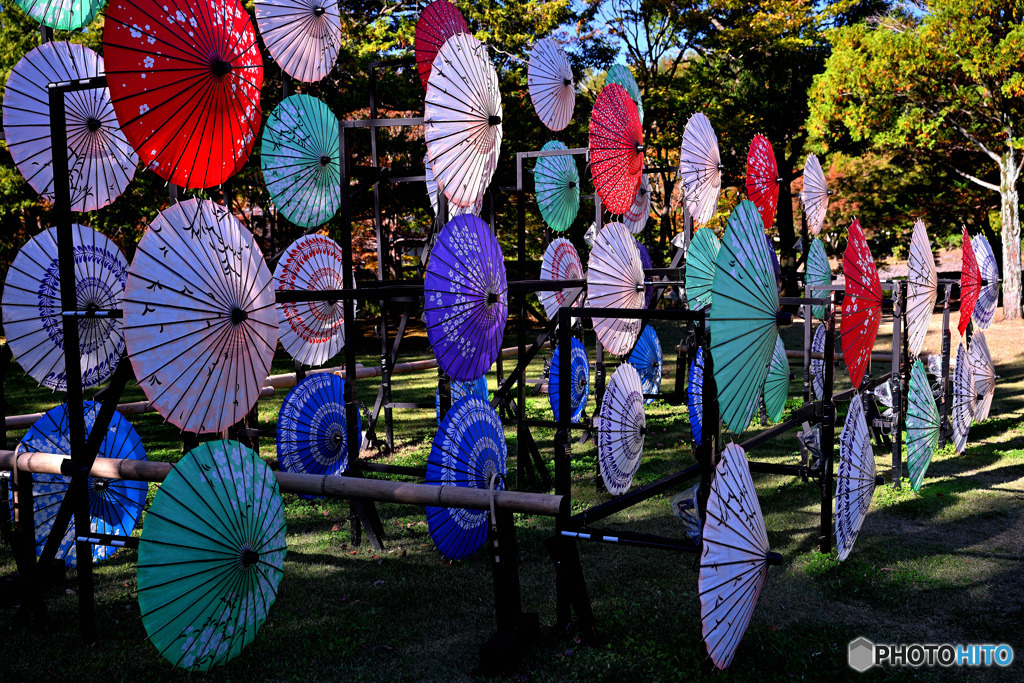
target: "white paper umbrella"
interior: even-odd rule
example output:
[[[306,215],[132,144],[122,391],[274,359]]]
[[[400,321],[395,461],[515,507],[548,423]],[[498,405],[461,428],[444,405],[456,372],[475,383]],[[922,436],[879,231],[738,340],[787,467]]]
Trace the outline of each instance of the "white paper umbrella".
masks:
[[[542,280],[584,280],[582,265],[576,249],[569,240],[562,238],[557,238],[548,245],[543,256],[540,276]],[[559,290],[537,292],[548,319],[554,320],[557,316],[559,308],[563,306],[581,305],[580,299],[583,289],[578,287]]]
[[[257,25],[265,45],[271,56],[287,74],[296,79],[307,82],[319,81],[331,72],[337,60],[342,39],[341,17],[338,3],[325,0],[255,0],[255,10]]]
[[[567,126],[572,117],[575,103],[575,93],[571,66],[564,52],[559,45],[552,40],[546,38],[537,42],[531,50],[528,65],[528,87],[534,107],[542,123],[553,131],[560,131]]]
[[[973,312],[972,319],[979,328],[983,330],[990,328],[998,304],[999,288],[999,271],[992,248],[984,234],[978,234],[971,240],[976,259],[981,275],[982,283],[980,293]]]
[[[598,455],[599,469],[606,488],[613,496],[625,493],[631,485],[642,455],[645,431],[644,402],[640,378],[635,368],[630,363],[622,363],[612,376],[606,391],[598,420]]]
[[[141,239],[130,270],[124,298],[124,336],[136,376],[148,399],[162,416],[184,431],[200,433],[219,432],[236,423],[256,404],[279,338],[272,277],[251,233],[223,207],[208,200],[192,199],[173,205],[159,214]]]
[[[911,243],[909,261],[907,304],[908,345],[911,355],[916,356],[921,353],[937,296],[937,274],[933,256],[924,223],[918,219],[914,226]]]
[[[984,421],[989,415],[994,394],[996,376],[992,357],[984,333],[977,330],[972,336],[968,349],[968,360],[971,366],[977,398],[977,404],[973,419],[978,422]]]
[[[642,309],[645,304],[644,276],[639,253],[634,239],[622,223],[611,223],[604,226],[597,236],[590,256],[587,275],[588,301],[593,308],[621,308]],[[642,323],[639,319],[603,318],[594,315],[593,322],[595,331],[600,342],[613,354],[624,355],[632,349],[642,328]]]
[[[3,293],[2,316],[6,339],[13,355],[29,375],[42,385],[61,392],[67,390],[59,268],[57,254],[57,228],[49,228],[26,243],[18,253],[8,271]],[[116,245],[103,235],[87,227],[72,224],[72,236],[75,253],[76,297],[78,309],[120,309],[128,272],[127,262]],[[83,388],[97,386],[112,373],[125,349],[121,320],[114,318],[89,318],[78,321]]]
[[[3,99],[3,123],[7,146],[18,169],[36,192],[53,202],[53,178],[49,107],[47,87],[49,83],[93,77],[104,72],[103,59],[87,47],[66,42],[47,42],[32,50],[14,66],[7,81]],[[66,93],[65,102],[71,210],[76,211],[91,211],[110,204],[122,193],[134,176],[139,160],[119,127],[111,102],[108,87]]]
[[[438,184],[434,176],[432,165],[428,156],[424,156],[424,160],[426,184],[428,195],[431,205],[432,212],[436,216],[439,209],[438,190]],[[449,203],[448,208],[448,214],[449,220],[457,215],[468,214],[479,216],[482,209],[483,199],[482,197],[470,206],[466,207],[462,207]]]
[[[285,349],[297,362],[312,366],[321,365],[338,353],[344,346],[344,301],[336,300],[277,304],[278,325],[281,343]],[[282,255],[274,272],[274,285],[276,290],[318,291],[343,289],[343,251],[337,243],[324,235],[306,235],[293,242]]]
[[[451,203],[464,207],[471,206],[482,198],[497,165],[502,135],[502,108],[497,76],[484,45],[471,35],[460,33],[452,36],[444,44],[434,60],[427,87],[424,120],[427,149],[435,177]]]
[[[721,165],[717,137],[708,118],[703,113],[696,113],[689,119],[684,130],[680,156],[679,173],[684,189],[684,197],[686,209],[692,218],[695,228],[706,225],[716,213],[721,183]]]
[[[765,580],[769,563],[777,564],[782,559],[770,551],[762,514],[743,448],[733,443],[726,446],[718,463],[707,503],[698,585],[701,608],[702,635],[710,657],[717,668],[724,669],[731,664],[737,648],[748,626]]]
[[[840,454],[836,479],[837,483],[836,494],[835,528],[838,556],[840,560],[845,560],[852,549],[868,509],[876,485],[874,456],[865,415],[862,396],[856,393],[851,401],[849,410],[840,438]]]
[[[956,453],[962,453],[965,449],[969,431],[976,410],[977,396],[972,368],[969,359],[966,345],[961,342],[958,346],[953,381],[952,423]]]
[[[824,382],[824,360],[821,360],[812,358],[810,362],[810,368],[811,386],[814,398],[819,401],[823,398]],[[812,339],[811,350],[812,354],[824,353],[826,336],[825,324],[821,324],[816,328]]]
[[[804,186],[800,193],[800,201],[803,206],[809,232],[816,235],[821,231],[828,206],[829,194],[825,177],[817,157],[811,153],[805,161],[803,176],[803,182]]]
[[[638,234],[643,231],[647,224],[649,218],[651,205],[650,186],[648,177],[646,173],[642,173],[640,184],[637,190],[637,194],[631,207],[623,214],[622,221],[631,234]]]

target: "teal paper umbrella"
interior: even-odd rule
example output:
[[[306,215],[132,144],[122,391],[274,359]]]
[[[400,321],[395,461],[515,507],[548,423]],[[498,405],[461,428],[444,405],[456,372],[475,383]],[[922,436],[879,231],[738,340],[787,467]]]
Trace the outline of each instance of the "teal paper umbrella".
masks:
[[[103,3],[99,0],[15,0],[17,5],[35,20],[44,25],[57,30],[72,31],[90,23]]]
[[[764,400],[769,419],[773,422],[780,422],[788,396],[790,380],[789,366],[784,345],[781,337],[777,337],[764,385]]]
[[[204,671],[233,659],[254,639],[276,597],[286,551],[286,530],[282,500],[274,474],[255,452],[234,441],[212,441],[198,446],[175,465],[157,492],[144,523],[139,548],[137,589],[142,621],[149,638],[161,655],[176,666],[191,671]]]
[[[698,310],[711,304],[711,291],[716,269],[716,263],[721,244],[714,232],[709,228],[699,229],[690,246],[687,255],[685,273],[685,284],[687,299],[687,304],[690,310]]]
[[[572,155],[539,157],[534,170],[535,195],[542,217],[549,227],[556,232],[563,232],[571,226],[577,215],[580,201],[579,176],[576,163]],[[543,146],[542,151],[565,150],[565,145],[557,141],[550,141]]]
[[[821,240],[814,237],[811,241],[806,264],[805,285],[821,285],[828,286],[832,284],[832,273],[828,258]],[[822,321],[826,313],[826,307],[821,305],[812,306],[812,315]],[[827,298],[827,292],[815,290],[810,293],[811,298]]]
[[[778,292],[769,248],[764,236],[762,219],[753,202],[744,199],[729,217],[725,235],[717,258],[710,311],[711,350],[722,419],[735,434],[746,429],[755,411],[777,340],[776,313],[778,309]]]
[[[630,70],[625,65],[617,64],[611,67],[606,74],[605,85],[606,87],[611,84],[618,84],[625,88],[627,93],[632,101],[636,104],[638,112],[640,123],[643,124],[644,118],[644,110],[642,104],[642,98],[637,84]]]
[[[907,462],[912,489],[917,492],[921,486],[925,472],[938,445],[940,426],[940,419],[935,401],[927,377],[924,365],[920,360],[916,360],[912,366],[908,397],[907,428]]]

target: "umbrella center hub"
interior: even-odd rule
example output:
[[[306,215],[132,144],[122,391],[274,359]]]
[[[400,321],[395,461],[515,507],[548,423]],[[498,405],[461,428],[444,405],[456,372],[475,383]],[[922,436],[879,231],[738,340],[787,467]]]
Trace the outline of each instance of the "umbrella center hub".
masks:
[[[645,290],[645,286],[643,282],[638,282],[635,286],[637,292],[641,292]]]
[[[330,156],[326,155],[321,155],[319,159],[320,164],[325,167],[329,165],[332,160]]]
[[[644,153],[645,148],[643,144],[637,144],[635,147],[637,155],[638,154]]]
[[[491,115],[488,119],[488,125],[492,126],[496,126],[502,124],[502,117],[495,115]]]
[[[101,126],[101,122],[98,118],[90,116],[86,121],[86,125],[89,131],[94,132],[98,131]]]
[[[568,185],[568,186],[570,189],[574,189],[577,187],[577,183],[574,181],[570,181]]]
[[[499,299],[497,292],[491,291],[489,290],[487,293],[487,304],[492,305],[497,304]]]
[[[326,13],[326,9],[323,7],[316,7],[313,11],[314,15],[319,17]]]
[[[214,59],[211,66],[213,72],[216,76],[221,77],[225,76],[232,70],[232,63],[219,59]]]
[[[567,78],[563,78],[563,86],[565,87],[569,87],[572,83],[571,79]]]
[[[256,564],[260,558],[260,554],[253,550],[247,548],[243,550],[241,558],[243,565],[247,567]]]
[[[102,479],[98,479],[94,481],[93,487],[96,492],[102,492],[108,489],[110,484],[109,481]]]
[[[233,324],[238,325],[247,320],[249,316],[247,312],[239,307],[236,306],[232,309],[231,314],[231,320]]]
[[[333,434],[331,438],[332,443],[336,446],[340,446],[344,439],[344,436],[339,432]]]

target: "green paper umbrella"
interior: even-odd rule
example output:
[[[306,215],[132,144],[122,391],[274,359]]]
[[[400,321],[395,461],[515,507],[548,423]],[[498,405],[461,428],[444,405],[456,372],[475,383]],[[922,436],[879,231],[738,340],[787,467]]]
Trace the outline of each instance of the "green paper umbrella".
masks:
[[[572,155],[560,156],[538,157],[534,172],[535,193],[542,217],[551,229],[557,232],[561,232],[569,228],[577,216],[580,201],[579,176],[576,163]],[[542,151],[565,150],[565,145],[557,141],[550,141],[543,146]]]
[[[907,461],[912,489],[917,492],[921,485],[925,472],[938,445],[940,426],[940,418],[923,363],[919,360],[913,362],[909,387],[907,421]]]
[[[821,239],[814,238],[811,242],[806,265],[805,280],[805,285],[831,285],[833,280],[831,268]],[[826,307],[821,305],[812,306],[812,315],[822,321],[826,313]],[[823,298],[827,296],[826,292],[816,290],[811,292],[811,298]]]
[[[716,263],[721,244],[714,232],[709,228],[699,229],[690,245],[687,255],[685,273],[685,284],[688,306],[690,310],[698,310],[711,304],[711,291],[716,269]]]
[[[638,112],[640,123],[643,124],[644,118],[644,110],[642,104],[642,98],[637,84],[630,70],[624,65],[616,64],[611,67],[606,74],[605,87],[611,84],[618,84],[625,88],[631,100],[636,104]]]
[[[790,381],[789,365],[784,344],[781,337],[777,337],[764,385],[763,394],[768,417],[773,422],[780,422],[788,396]]]
[[[764,236],[762,219],[755,205],[750,200],[742,200],[729,217],[725,235],[717,258],[710,311],[711,352],[719,395],[720,413],[727,426],[737,434],[747,429],[757,405],[757,400],[763,387],[778,335],[776,316],[778,308],[778,294],[769,246]]]
[[[72,31],[90,23],[103,3],[99,0],[15,0],[17,5],[34,19],[40,23],[51,28],[59,30]]]
[[[282,501],[274,474],[255,452],[232,440],[203,443],[180,460],[158,490],[144,523],[139,548],[137,577],[139,605],[147,634],[162,656],[179,668],[204,671],[236,657],[254,638],[275,599],[283,571],[286,548],[286,532]]]

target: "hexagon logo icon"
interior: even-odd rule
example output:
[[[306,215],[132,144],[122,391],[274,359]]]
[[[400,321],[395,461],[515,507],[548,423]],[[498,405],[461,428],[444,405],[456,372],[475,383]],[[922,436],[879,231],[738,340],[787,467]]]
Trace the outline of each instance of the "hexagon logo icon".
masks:
[[[874,665],[874,644],[864,637],[860,637],[849,643],[848,658],[848,663],[851,668],[861,673],[865,672]]]

